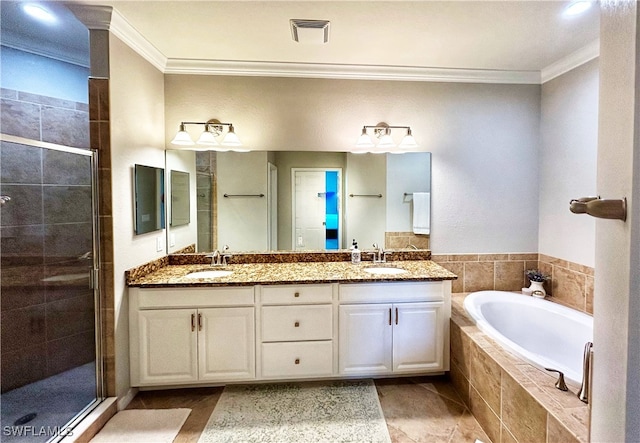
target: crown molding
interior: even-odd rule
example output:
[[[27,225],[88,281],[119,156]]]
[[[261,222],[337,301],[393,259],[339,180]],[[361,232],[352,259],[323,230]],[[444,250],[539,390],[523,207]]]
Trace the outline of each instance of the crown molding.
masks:
[[[118,10],[110,6],[79,4],[70,3],[68,6],[77,18],[90,30],[108,30],[163,73],[167,63],[167,57],[156,48],[137,30],[130,24]]]
[[[114,8],[112,16],[110,31],[159,70],[164,73],[167,65],[167,57],[154,46],[138,31]]]
[[[587,45],[570,54],[554,63],[544,68],[540,71],[541,77],[541,83],[543,84],[598,57],[600,49],[600,40],[596,39]]]
[[[85,5],[74,5],[73,12],[89,29],[109,30],[121,40],[163,73],[172,74],[283,77],[407,81],[513,84],[542,84],[579,66],[599,56],[599,39],[539,71],[523,71],[416,67],[309,63],[233,61],[220,60],[174,59],[168,58],[154,46],[115,9],[109,6]]]
[[[243,76],[286,77],[340,79],[452,82],[479,83],[540,84],[540,73],[536,71],[513,71],[435,68],[405,67],[366,65],[320,64],[312,63],[262,62],[181,59],[168,59],[165,70],[165,74],[186,74]]]

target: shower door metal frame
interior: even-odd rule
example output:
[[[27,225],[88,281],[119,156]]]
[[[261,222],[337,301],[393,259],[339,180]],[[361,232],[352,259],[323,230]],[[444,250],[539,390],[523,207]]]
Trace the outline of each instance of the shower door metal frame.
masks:
[[[0,133],[0,141],[81,155],[90,157],[92,205],[92,242],[93,246],[92,257],[92,268],[90,272],[90,285],[93,291],[94,305],[95,353],[96,365],[95,369],[96,379],[96,398],[75,415],[68,423],[59,425],[66,425],[66,429],[72,430],[77,425],[94,409],[105,399],[104,374],[104,353],[102,335],[102,306],[100,294],[101,290],[99,283],[100,279],[100,230],[99,217],[98,154],[97,150],[71,147]],[[51,439],[46,443],[52,443],[62,440],[66,435],[61,435]]]

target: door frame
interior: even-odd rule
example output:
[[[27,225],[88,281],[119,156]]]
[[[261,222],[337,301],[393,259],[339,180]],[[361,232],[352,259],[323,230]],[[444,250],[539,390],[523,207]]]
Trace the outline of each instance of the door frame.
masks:
[[[342,249],[343,219],[343,207],[342,203],[343,193],[343,168],[317,167],[302,167],[298,168],[292,167],[291,170],[291,240],[292,250],[296,250],[295,219],[296,221],[296,201],[295,197],[296,193],[296,185],[295,178],[296,172],[338,172],[338,190],[337,194],[338,216],[339,223],[338,228],[338,249]]]

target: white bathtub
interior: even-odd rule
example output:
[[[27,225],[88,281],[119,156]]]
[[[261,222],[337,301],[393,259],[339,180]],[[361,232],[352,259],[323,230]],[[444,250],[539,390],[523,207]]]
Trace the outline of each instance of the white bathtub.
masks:
[[[586,343],[593,340],[593,320],[591,316],[567,307],[542,299],[511,292],[495,291],[480,291],[468,295],[464,301],[464,308],[482,331],[504,347],[539,368],[552,368],[563,372],[566,378],[577,383],[582,383],[583,352]]]

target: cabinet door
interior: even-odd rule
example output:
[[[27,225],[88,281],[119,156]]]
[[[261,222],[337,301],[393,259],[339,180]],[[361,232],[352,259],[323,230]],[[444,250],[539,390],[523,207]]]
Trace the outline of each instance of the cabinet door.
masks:
[[[240,308],[215,308],[198,310],[198,328],[199,380],[234,380],[255,378],[255,346],[254,307],[242,307]]]
[[[394,312],[393,349],[393,372],[414,372],[429,369],[427,370],[443,369],[443,335],[442,302],[429,302],[425,303],[411,303],[395,304],[393,308]]]
[[[391,347],[392,337],[391,312],[392,304],[371,304],[369,305],[342,305],[339,309],[339,363],[340,373],[345,375],[390,373],[392,369]]]
[[[168,310],[151,310],[138,312],[139,330],[140,384],[166,384],[188,382],[197,380],[197,334],[195,330],[195,321],[196,311],[192,309],[172,309]]]

